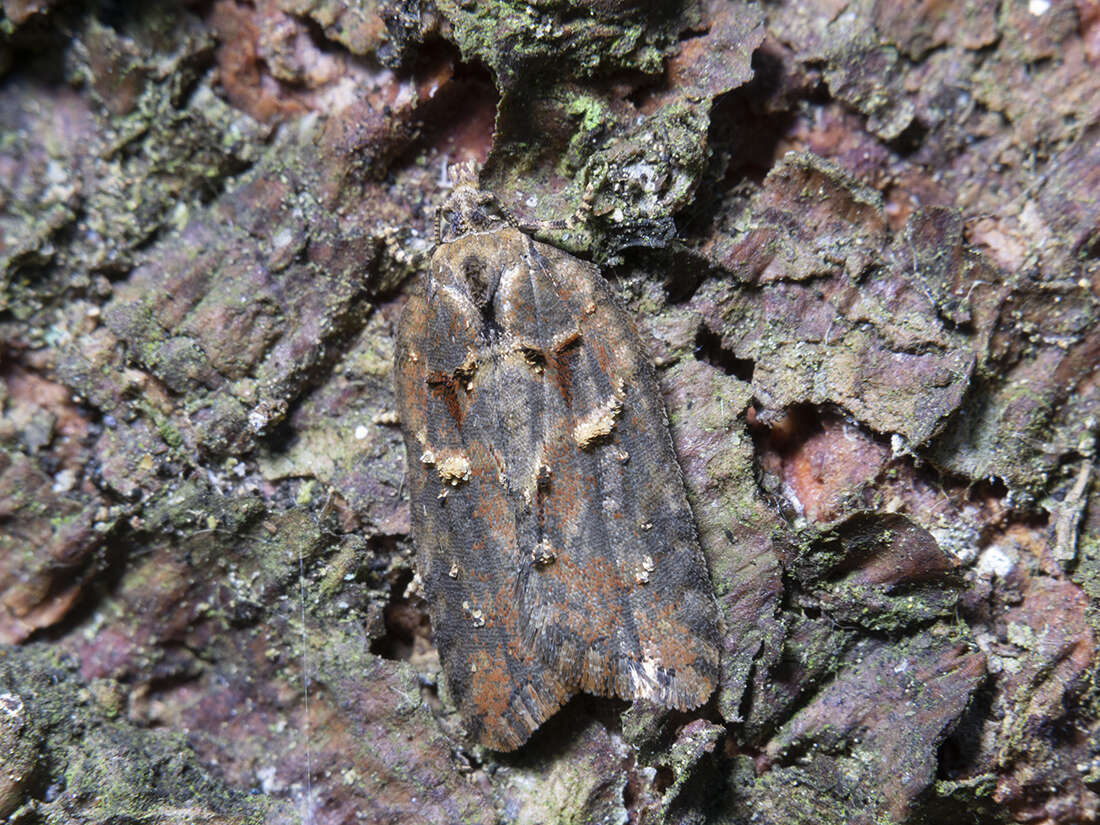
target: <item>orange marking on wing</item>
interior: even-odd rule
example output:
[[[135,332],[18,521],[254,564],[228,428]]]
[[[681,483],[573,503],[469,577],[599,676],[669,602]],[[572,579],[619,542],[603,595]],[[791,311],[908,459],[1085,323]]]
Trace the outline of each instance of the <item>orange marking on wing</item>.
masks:
[[[427,378],[427,384],[432,395],[443,402],[450,416],[461,430],[464,415],[464,411],[461,407],[456,387],[456,382],[453,376],[438,372],[434,372]]]

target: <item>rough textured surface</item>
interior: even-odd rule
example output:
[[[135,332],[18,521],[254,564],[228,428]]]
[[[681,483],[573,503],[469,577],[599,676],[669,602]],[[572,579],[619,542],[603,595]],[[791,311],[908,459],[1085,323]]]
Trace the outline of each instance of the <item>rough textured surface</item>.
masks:
[[[90,821],[453,822],[1091,822],[1100,812],[1100,703],[1095,684],[1100,548],[1096,458],[1100,349],[1100,6],[1091,0],[723,2],[223,0],[173,4],[11,0],[0,3],[0,656],[0,814],[21,823]],[[718,690],[695,711],[576,696],[513,755],[465,745],[416,582],[392,375],[395,321],[432,249],[432,214],[451,187],[447,164],[482,160],[482,182],[546,242],[599,266],[650,350],[721,619]]]
[[[201,763],[180,732],[155,731],[124,718],[124,687],[108,680],[81,681],[73,659],[36,644],[21,649],[6,649],[0,657],[0,742],[4,755],[4,771],[0,786],[0,813],[13,822],[67,823],[141,820],[158,823],[189,821],[228,823],[286,820],[292,812],[287,804],[255,797],[242,788],[231,789]]]

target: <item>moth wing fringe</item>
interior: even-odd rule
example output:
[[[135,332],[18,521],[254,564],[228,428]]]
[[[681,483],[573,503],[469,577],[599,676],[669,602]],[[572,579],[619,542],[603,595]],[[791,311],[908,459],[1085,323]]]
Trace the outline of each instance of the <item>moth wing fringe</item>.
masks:
[[[487,748],[501,752],[511,752],[522,746],[539,727],[562,707],[573,695],[566,687],[548,674],[547,684],[537,686],[530,681],[515,687],[511,691],[505,711],[497,716],[487,717],[464,713],[464,718],[468,719],[468,732],[471,737]]]

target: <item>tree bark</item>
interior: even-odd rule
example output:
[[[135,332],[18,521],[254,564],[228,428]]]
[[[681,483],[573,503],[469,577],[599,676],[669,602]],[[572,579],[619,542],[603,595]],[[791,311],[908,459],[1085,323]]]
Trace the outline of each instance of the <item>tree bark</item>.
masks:
[[[16,822],[647,822],[1085,822],[1097,818],[1100,772],[1095,675],[1100,542],[1095,443],[1100,410],[1100,7],[1095,0],[733,2],[231,0],[153,4],[5,0],[0,25],[0,768],[0,814]],[[443,682],[412,555],[403,450],[392,391],[394,324],[435,242],[433,215],[458,160],[481,164],[481,183],[542,240],[597,264],[634,317],[652,357],[723,623],[720,685],[707,705],[689,713],[584,696],[572,700],[513,755],[472,745]]]

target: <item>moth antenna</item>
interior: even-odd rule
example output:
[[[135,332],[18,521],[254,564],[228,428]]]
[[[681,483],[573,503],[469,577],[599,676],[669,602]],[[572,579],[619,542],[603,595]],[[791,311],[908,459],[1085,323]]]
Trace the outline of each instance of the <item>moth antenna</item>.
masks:
[[[516,223],[515,228],[521,229],[529,234],[544,233],[548,231],[571,230],[586,221],[591,214],[597,189],[597,182],[589,177],[579,203],[575,210],[568,218],[548,221],[521,223]]]
[[[591,215],[595,198],[597,187],[596,182],[589,176],[579,204],[574,212],[565,222],[567,227],[571,229],[586,219]]]
[[[515,212],[502,204],[498,204],[501,215],[510,227],[521,231],[525,228]]]

